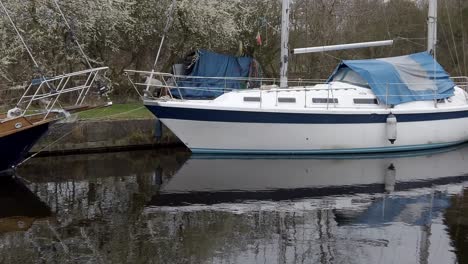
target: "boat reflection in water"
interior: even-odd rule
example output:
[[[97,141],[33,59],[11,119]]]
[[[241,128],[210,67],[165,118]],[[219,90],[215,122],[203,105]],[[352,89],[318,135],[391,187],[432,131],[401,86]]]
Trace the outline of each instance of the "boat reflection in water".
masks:
[[[0,222],[10,221],[0,234],[0,263],[30,263],[38,261],[65,263],[211,263],[467,263],[468,211],[468,163],[464,161],[468,154],[468,145],[434,152],[403,153],[386,156],[267,156],[261,157],[191,156],[185,151],[144,151],[34,158],[17,172],[30,182],[27,186],[36,196],[23,189],[24,185],[4,183],[0,184]],[[19,224],[28,229],[27,218],[35,221],[27,231],[17,232]]]
[[[5,233],[28,230],[32,225],[36,219],[40,219],[50,217],[52,214],[50,208],[44,203],[34,194],[18,178],[3,176],[5,177],[0,177],[0,235]]]
[[[274,201],[359,193],[380,193],[400,191],[445,184],[461,182],[468,179],[468,149],[467,145],[457,147],[428,151],[408,152],[388,154],[365,155],[291,156],[221,156],[193,155],[174,176],[169,182],[165,183],[161,189],[161,193],[153,199],[152,205],[170,205],[209,204],[227,202],[236,202],[246,200],[274,200]]]
[[[462,219],[466,216],[468,185],[468,146],[464,146],[434,151],[391,154],[387,155],[253,157],[233,156],[192,156],[171,179],[163,184],[158,195],[154,196],[146,209],[143,217],[157,234],[166,234],[165,239],[172,243],[160,242],[168,247],[179,248],[190,247],[193,243],[210,244],[209,261],[213,263],[229,262],[260,263],[295,263],[304,261],[313,263],[465,263],[467,243],[462,241],[468,234],[468,228]],[[161,226],[160,215],[165,215],[167,222]],[[171,256],[177,256],[177,250],[169,250]]]

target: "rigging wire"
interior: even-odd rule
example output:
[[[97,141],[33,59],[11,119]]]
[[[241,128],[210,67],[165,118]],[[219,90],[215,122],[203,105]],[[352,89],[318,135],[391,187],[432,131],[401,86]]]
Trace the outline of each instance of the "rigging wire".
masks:
[[[461,28],[462,34],[462,48],[463,58],[464,74],[466,77],[467,73],[466,54],[465,49],[465,34],[464,19],[464,10],[462,7],[462,5],[461,0],[459,0],[460,19]]]
[[[164,29],[163,34],[159,48],[153,65],[152,71],[154,71],[156,67],[157,63],[159,59],[163,44],[167,34],[172,24],[173,20],[173,14],[176,8],[177,2],[176,4],[176,0],[173,0],[169,10],[168,9],[167,21]]]
[[[441,23],[442,32],[444,36],[445,42],[446,40],[447,49],[449,53],[450,57],[452,61],[453,65],[456,65],[456,63],[452,50],[450,49],[450,45],[447,35],[445,28]]]
[[[94,67],[91,65],[89,57],[87,56],[82,47],[82,46],[78,40],[74,31],[71,27],[67,20],[58,3],[57,0],[53,0],[55,4],[55,5],[68,29],[71,34],[73,40],[79,49],[82,56],[86,62],[87,66],[91,69]],[[99,86],[104,86],[100,89],[104,89],[102,94],[106,97],[108,102],[110,102],[111,101],[108,95],[108,93],[112,90],[111,83],[110,79],[105,76],[98,75],[96,82]],[[101,84],[101,80],[105,84],[103,85]]]
[[[342,58],[335,56],[334,56],[327,52],[322,52],[319,54],[330,57],[339,61],[342,61]]]
[[[32,54],[32,53],[27,45],[11,17],[8,11],[1,0],[0,0],[0,4],[5,13],[14,29],[16,31],[17,35],[20,39],[23,45],[33,62],[36,68],[40,69],[39,65]]]
[[[383,11],[384,13],[385,21],[387,29],[387,34],[389,39],[393,39],[392,38],[390,31],[390,28],[388,20],[388,15],[386,9],[387,9],[384,5]],[[395,48],[395,44],[392,44],[388,52],[388,55],[389,57],[393,55]]]
[[[421,47],[426,47],[426,45],[413,41],[414,40],[426,40],[426,38],[410,38],[400,37],[396,37],[395,40],[404,40],[415,45],[417,45]]]
[[[58,0],[53,0],[57,9],[62,17],[64,21],[64,22],[70,31],[73,40],[78,47],[80,51],[81,54],[85,60],[89,68],[91,69],[93,68],[90,62],[88,57],[85,53],[74,32],[68,22],[57,1]]]
[[[0,4],[2,8],[7,16],[11,24],[21,41],[23,45],[33,62],[36,68],[41,76],[41,78],[46,79],[44,74],[43,72],[25,41],[15,24],[8,11],[3,2],[3,1],[0,0]],[[50,91],[54,91],[56,90],[52,83],[50,85],[48,81],[46,84]]]
[[[452,37],[453,45],[454,46],[456,59],[459,72],[460,75],[462,75],[462,72],[461,67],[459,61],[458,49],[455,41],[455,37],[453,29],[449,12],[448,7],[447,0],[444,1],[447,14],[449,25]]]
[[[60,137],[54,141],[47,145],[42,148],[35,153],[30,156],[14,167],[17,168],[30,160],[46,150],[48,148],[56,144],[86,124],[83,121],[82,123],[75,127],[70,131],[64,134]],[[98,118],[93,119],[95,120],[103,120],[110,117],[114,117],[126,114],[140,110],[144,108],[143,105],[142,107],[136,108],[128,111],[105,116]],[[104,108],[102,109],[104,110],[100,111],[100,115],[106,111],[110,108]],[[94,109],[92,109],[81,112],[82,113],[93,110]]]
[[[21,88],[10,88],[12,87],[6,88],[0,88],[0,92],[11,91],[17,91],[19,90],[24,91],[27,86],[28,85],[24,85],[24,83],[18,84],[12,83],[10,84],[0,84],[0,86],[5,85],[5,86],[7,85],[16,86],[14,85],[19,86],[21,86]]]
[[[177,4],[176,0],[172,0],[172,3],[168,11],[166,24],[163,33],[159,47],[157,53],[155,60],[153,64],[147,87],[146,88],[147,92],[149,90],[151,81],[153,79],[153,75],[155,71],[160,55],[166,36],[167,33],[172,24],[173,20],[173,12],[175,11]]]
[[[390,40],[391,39],[392,39],[390,31],[389,20],[388,22],[387,6],[386,8],[387,3],[383,3],[383,5],[380,5],[383,7],[384,19],[386,26],[387,34]],[[393,44],[392,47],[390,51],[390,55],[392,54],[393,50]]]

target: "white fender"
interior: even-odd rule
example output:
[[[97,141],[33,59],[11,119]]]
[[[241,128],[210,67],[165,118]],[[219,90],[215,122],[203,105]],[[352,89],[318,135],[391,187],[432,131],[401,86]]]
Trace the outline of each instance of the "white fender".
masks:
[[[386,124],[386,132],[387,138],[390,142],[393,145],[397,138],[397,119],[395,115],[391,114],[387,117]]]

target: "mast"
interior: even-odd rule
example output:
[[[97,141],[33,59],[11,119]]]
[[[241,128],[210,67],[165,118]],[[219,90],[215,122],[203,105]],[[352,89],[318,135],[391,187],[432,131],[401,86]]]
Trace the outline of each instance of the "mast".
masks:
[[[432,55],[435,57],[436,53],[437,35],[437,0],[429,0],[428,22],[428,26],[427,47],[427,51]]]
[[[161,40],[153,66],[150,74],[148,83],[146,89],[146,91],[148,91],[151,85],[151,83],[161,52],[166,36],[171,26],[173,19],[173,15],[174,11],[176,8],[177,4],[176,0],[173,0],[170,7],[169,7],[167,19],[166,23]]]
[[[288,88],[288,79],[287,74],[288,70],[289,50],[289,26],[290,0],[282,0],[282,12],[281,35],[281,46],[280,69],[280,88]]]

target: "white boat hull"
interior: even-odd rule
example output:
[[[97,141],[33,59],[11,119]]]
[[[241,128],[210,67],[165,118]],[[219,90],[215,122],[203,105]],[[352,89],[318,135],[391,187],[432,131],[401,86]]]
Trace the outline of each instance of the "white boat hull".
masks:
[[[449,112],[396,114],[398,120],[403,120],[397,123],[397,138],[393,145],[387,138],[385,117],[390,113],[370,114],[360,116],[342,114],[330,112],[329,114],[301,113],[302,119],[296,118],[298,113],[290,113],[291,119],[286,113],[270,112],[267,117],[265,111],[259,113],[213,109],[188,109],[173,105],[169,102],[164,103],[156,102],[151,103],[147,102],[147,106],[193,153],[206,153],[295,154],[332,153],[364,153],[402,151],[435,148],[459,144],[468,140],[468,110]],[[257,113],[259,117],[258,122],[252,119]],[[274,120],[277,115],[279,120]],[[248,120],[242,123],[242,119]]]

